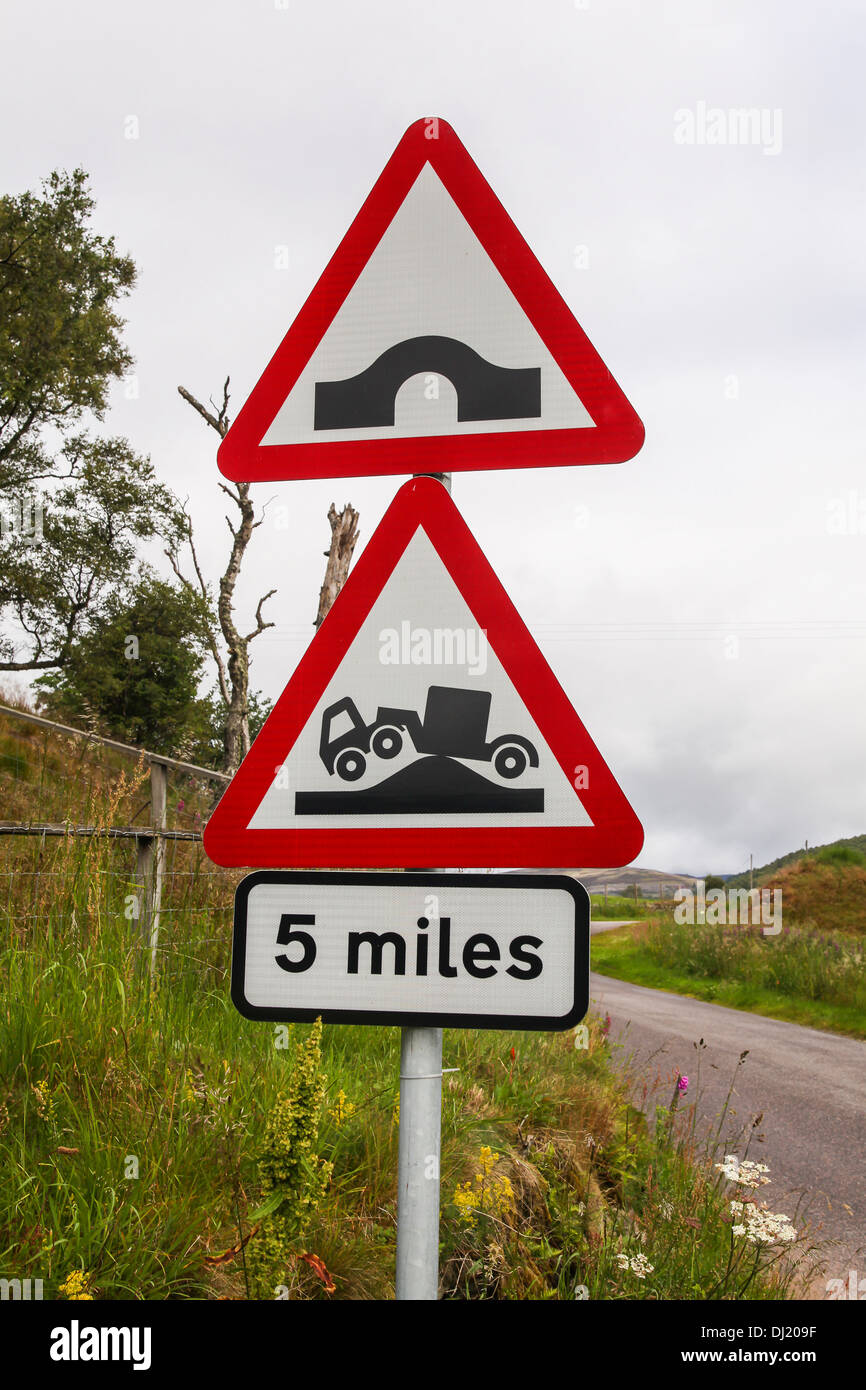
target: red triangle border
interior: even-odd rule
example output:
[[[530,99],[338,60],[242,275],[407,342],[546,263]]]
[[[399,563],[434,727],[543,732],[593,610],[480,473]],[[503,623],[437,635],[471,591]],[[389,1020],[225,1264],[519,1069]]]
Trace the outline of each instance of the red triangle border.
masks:
[[[287,868],[398,868],[463,867],[508,868],[618,867],[635,859],[643,844],[643,829],[620,788],[442,483],[430,478],[416,478],[401,487],[204,830],[204,848],[218,865]],[[543,736],[570,782],[579,765],[589,769],[589,786],[579,797],[594,823],[588,827],[423,827],[247,829],[248,823],[304,727],[418,526],[424,529]]]
[[[644,442],[644,425],[455,133],[445,120],[421,119],[409,127],[300,312],[225,437],[217,453],[220,470],[228,479],[244,482],[623,462],[637,454]],[[264,446],[261,441],[426,162],[431,164],[596,424],[591,427],[367,440],[344,440]]]

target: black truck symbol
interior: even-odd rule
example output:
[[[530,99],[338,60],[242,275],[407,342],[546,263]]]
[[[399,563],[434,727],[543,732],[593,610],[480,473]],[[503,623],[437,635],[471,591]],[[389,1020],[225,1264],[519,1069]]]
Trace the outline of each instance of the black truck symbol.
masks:
[[[506,734],[488,742],[487,735],[492,696],[490,692],[468,690],[434,685],[429,687],[423,721],[414,710],[379,707],[374,722],[365,724],[354,701],[345,696],[323,712],[319,754],[328,772],[350,783],[364,776],[369,754],[388,761],[399,754],[407,734],[419,754],[492,762],[497,773],[505,779],[516,779],[530,766],[539,767],[538,753],[530,741],[520,735]],[[333,737],[331,732],[334,721],[341,715],[348,715],[352,728]]]

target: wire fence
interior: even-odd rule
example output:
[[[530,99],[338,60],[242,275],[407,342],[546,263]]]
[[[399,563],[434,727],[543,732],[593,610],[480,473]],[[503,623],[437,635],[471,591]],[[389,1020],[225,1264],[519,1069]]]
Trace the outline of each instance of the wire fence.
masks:
[[[20,934],[46,927],[86,931],[126,921],[151,953],[151,968],[179,934],[173,929],[183,918],[185,938],[192,923],[197,920],[206,934],[209,920],[218,926],[220,942],[230,922],[233,893],[239,874],[218,869],[206,857],[201,840],[203,827],[229,778],[224,774],[43,719],[26,710],[0,706],[0,917],[7,928]]]

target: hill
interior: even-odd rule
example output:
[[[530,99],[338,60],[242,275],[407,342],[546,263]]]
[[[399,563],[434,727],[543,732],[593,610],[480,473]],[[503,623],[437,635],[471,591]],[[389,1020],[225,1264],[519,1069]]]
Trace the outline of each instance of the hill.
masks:
[[[782,906],[785,923],[810,924],[822,932],[841,931],[866,935],[866,863],[825,862],[811,853],[771,875],[762,886],[782,890]]]
[[[655,900],[661,898],[672,899],[676,889],[685,887],[693,890],[697,879],[691,875],[631,866],[616,868],[595,868],[525,869],[518,872],[535,873],[560,873],[577,878],[590,893],[603,893],[606,887],[609,894],[632,897],[636,884],[638,896]]]
[[[769,878],[790,865],[807,857],[812,857],[824,850],[832,850],[840,847],[866,854],[866,833],[848,838],[836,840],[825,845],[811,846],[807,849],[799,848],[761,866],[754,869],[754,886],[764,886]],[[750,873],[746,870],[725,879],[727,888],[749,887]]]

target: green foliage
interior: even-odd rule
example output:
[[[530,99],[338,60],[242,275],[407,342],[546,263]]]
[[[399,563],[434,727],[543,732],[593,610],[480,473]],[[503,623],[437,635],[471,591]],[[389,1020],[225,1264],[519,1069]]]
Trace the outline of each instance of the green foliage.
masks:
[[[13,540],[5,542],[0,580],[0,611],[14,621],[29,650],[19,655],[10,640],[0,644],[0,669],[49,669],[66,663],[75,638],[87,630],[110,597],[128,601],[138,579],[137,553],[140,543],[156,536],[175,507],[170,492],[157,482],[151,463],[136,455],[125,440],[90,439],[80,435],[64,444],[62,453],[74,474],[46,500],[42,540],[32,545]]]
[[[269,1115],[258,1170],[263,1201],[259,1210],[262,1225],[250,1247],[248,1259],[254,1297],[273,1298],[277,1286],[286,1282],[292,1244],[304,1234],[330,1183],[334,1164],[319,1157],[316,1151],[326,1080],[321,1071],[321,1018],[313,1026],[306,1040],[296,1046],[294,1066],[287,1089],[277,1097]]]
[[[606,901],[604,895],[600,893],[592,893],[591,898],[591,914],[593,920],[625,920],[636,919],[646,915],[647,909],[646,903],[641,901],[635,902],[633,897],[609,894]]]
[[[658,921],[646,936],[646,951],[659,962],[699,976],[742,979],[795,996],[866,1008],[866,981],[863,970],[863,955],[858,943],[843,942],[801,928],[783,927],[778,936],[764,936],[759,929],[739,926],[715,926],[708,924],[681,925],[671,921]]]
[[[112,590],[88,631],[73,642],[64,666],[39,678],[34,684],[46,693],[43,703],[53,717],[75,724],[85,710],[95,718],[102,730],[121,740],[155,751],[182,756],[207,725],[210,710],[196,696],[206,647],[199,607],[187,592],[146,574],[129,595]]]
[[[177,506],[167,489],[158,484],[149,461],[137,455],[125,439],[92,438],[85,430],[86,415],[103,416],[110,385],[128,369],[132,359],[123,344],[116,302],[134,285],[135,269],[131,259],[117,254],[113,239],[96,235],[89,225],[94,205],[83,170],[54,173],[44,182],[42,192],[0,197],[0,508],[4,521],[0,576],[0,613],[6,633],[0,643],[0,670],[52,669],[65,664],[74,640],[85,632],[109,593],[127,597],[136,578],[138,546],[169,528]],[[28,536],[17,534],[14,519],[26,512],[33,523]],[[37,498],[36,483],[49,487]],[[41,508],[41,527],[34,519]]]
[[[725,889],[725,880],[718,876],[710,874],[706,876],[704,883],[705,891],[709,891],[715,889]]]
[[[196,720],[190,727],[190,741],[184,756],[202,766],[220,768],[223,764],[226,708],[218,689],[214,688],[197,703]],[[248,698],[248,722],[251,742],[255,739],[273,707],[273,703],[260,692],[252,691]]]
[[[866,855],[852,845],[839,842],[826,846],[819,850],[816,856],[819,863],[831,865],[849,865],[866,866]]]
[[[109,383],[126,372],[132,360],[121,340],[122,321],[116,313],[116,301],[131,290],[136,277],[132,259],[117,254],[114,240],[94,234],[89,224],[94,205],[83,169],[69,173],[56,171],[43,182],[42,192],[0,197],[0,490],[56,474],[55,460],[44,444],[43,433],[49,427],[67,434],[88,410],[100,415],[105,408]]]
[[[778,935],[763,935],[761,928],[737,925],[681,924],[668,917],[655,917],[632,944],[634,954],[666,971],[698,980],[735,981],[802,1000],[837,1005],[843,1008],[866,1010],[866,981],[863,946],[861,940],[821,933],[808,928],[784,925]],[[593,953],[597,968],[621,975],[611,954],[617,952],[617,944],[596,941]],[[656,982],[664,989],[665,980]]]

